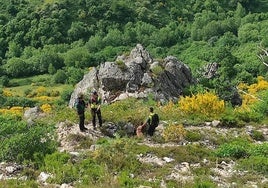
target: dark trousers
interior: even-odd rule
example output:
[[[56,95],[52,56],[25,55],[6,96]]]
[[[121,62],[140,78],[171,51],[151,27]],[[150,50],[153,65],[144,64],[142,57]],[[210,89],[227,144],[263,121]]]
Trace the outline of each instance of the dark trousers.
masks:
[[[93,127],[96,127],[96,115],[97,115],[99,123],[100,128],[102,125],[102,121],[101,112],[100,108],[99,110],[95,109],[91,109],[92,121]]]
[[[84,124],[85,118],[85,114],[83,113],[84,114],[79,114],[79,127],[82,132],[85,128]]]
[[[149,125],[149,127],[147,133],[149,136],[153,136],[154,132],[155,132],[155,128],[157,128],[153,125]]]

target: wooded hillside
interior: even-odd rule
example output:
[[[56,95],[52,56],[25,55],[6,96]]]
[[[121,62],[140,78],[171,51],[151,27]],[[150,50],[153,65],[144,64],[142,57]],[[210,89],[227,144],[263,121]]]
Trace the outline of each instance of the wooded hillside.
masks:
[[[219,95],[225,98],[224,89],[231,86],[235,87],[238,83],[243,82],[251,84],[255,82],[257,76],[263,76],[267,78],[267,68],[258,57],[268,45],[268,3],[264,0],[256,0],[252,1],[246,0],[221,0],[217,1],[207,0],[194,1],[156,0],[147,1],[141,0],[134,1],[128,0],[80,0],[76,1],[66,0],[46,0],[42,1],[34,0],[12,0],[3,2],[0,6],[0,64],[1,84],[5,86],[13,86],[8,81],[12,78],[17,78],[43,74],[51,74],[51,82],[58,83],[76,84],[81,79],[85,70],[89,67],[98,65],[106,61],[113,60],[119,54],[126,53],[138,43],[146,47],[154,57],[160,59],[172,54],[189,66],[197,78],[201,67],[216,61],[219,65],[219,75],[211,80],[199,80],[199,84],[203,87],[217,90]]]

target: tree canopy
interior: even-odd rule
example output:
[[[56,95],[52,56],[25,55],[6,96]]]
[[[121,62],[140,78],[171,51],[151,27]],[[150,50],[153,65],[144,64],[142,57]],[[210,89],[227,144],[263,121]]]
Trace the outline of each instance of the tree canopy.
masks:
[[[0,66],[1,74],[10,78],[22,77],[48,73],[55,74],[54,79],[63,73],[58,70],[81,72],[89,67],[97,65],[105,61],[114,59],[117,55],[133,48],[139,42],[150,51],[155,58],[162,58],[172,54],[190,66],[194,74],[201,66],[215,61],[220,64],[221,79],[237,82],[252,82],[259,74],[268,78],[267,69],[258,57],[264,52],[257,47],[261,46],[267,52],[268,4],[265,0],[202,0],[198,1],[188,0],[139,0],[135,1],[127,0],[79,0],[75,1],[67,0],[47,0],[43,1],[35,0],[13,0],[2,2],[0,6]],[[80,75],[68,81],[73,83]]]

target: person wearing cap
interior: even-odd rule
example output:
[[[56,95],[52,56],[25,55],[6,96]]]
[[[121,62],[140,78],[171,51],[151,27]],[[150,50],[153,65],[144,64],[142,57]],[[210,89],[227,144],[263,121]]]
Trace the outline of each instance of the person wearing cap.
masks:
[[[103,126],[102,125],[102,122],[101,109],[100,110],[101,104],[101,99],[98,94],[97,91],[93,91],[92,95],[89,101],[89,106],[91,110],[92,120],[93,128],[96,129],[96,116],[98,117],[99,127]]]
[[[85,115],[86,103],[85,103],[83,94],[79,94],[78,97],[78,98],[75,105],[77,113],[79,117],[79,125],[80,131],[84,132],[85,131],[88,129],[84,126],[85,119]]]

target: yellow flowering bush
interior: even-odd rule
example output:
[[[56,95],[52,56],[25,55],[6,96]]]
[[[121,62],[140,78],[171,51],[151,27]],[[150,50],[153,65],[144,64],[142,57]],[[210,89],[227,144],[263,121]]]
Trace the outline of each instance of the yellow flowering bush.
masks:
[[[43,112],[47,113],[51,112],[52,108],[50,104],[42,104],[44,105],[40,105],[42,106],[40,107]]]
[[[169,101],[166,105],[162,106],[160,106],[160,108],[161,118],[172,120],[170,119],[177,119],[179,118],[180,120],[179,116],[180,118],[182,114],[180,112],[178,108],[178,105],[171,101]]]
[[[41,96],[33,98],[39,101],[47,102],[52,101],[56,98],[54,97],[45,96]]]
[[[11,115],[22,116],[24,109],[23,111],[23,107],[15,106],[13,107],[12,107],[9,109],[0,109],[0,113],[3,114],[7,115],[7,114]]]
[[[163,133],[163,137],[165,140],[166,141],[170,141],[177,142],[182,140],[186,135],[186,131],[183,126],[183,125],[179,124],[181,125],[173,124],[168,125],[164,130]]]
[[[38,87],[36,90],[37,96],[42,96],[46,94],[46,88],[42,86]]]
[[[255,83],[250,85],[244,84],[246,83],[241,83],[238,85],[238,89],[240,89],[242,93],[241,94],[241,95],[243,102],[241,106],[242,107],[239,107],[240,112],[242,110],[250,111],[250,106],[259,100],[258,95],[259,92],[262,91],[263,91],[268,89],[268,81],[264,80],[265,79],[261,76],[260,75],[257,79],[257,83]]]
[[[257,79],[257,83],[252,84],[248,85],[244,83],[239,83],[238,88],[240,91],[241,96],[243,101],[241,106],[236,108],[235,112],[240,118],[241,119],[248,122],[252,120],[252,121],[256,121],[260,119],[261,114],[257,114],[258,108],[261,110],[262,106],[257,107],[257,109],[255,105],[259,103],[260,104],[262,103],[263,106],[265,106],[265,102],[261,102],[262,100],[263,96],[263,92],[268,90],[268,81],[264,80],[264,78],[260,76]]]
[[[169,101],[166,105],[162,107],[162,111],[165,113],[170,113],[170,111],[171,111],[175,108],[175,104],[171,101]]]
[[[3,90],[3,94],[5,97],[9,97],[13,96],[11,92],[9,90],[5,89]]]
[[[219,99],[218,96],[211,92],[207,92],[205,93],[199,93],[190,97],[186,96],[187,97],[181,97],[179,103],[179,109],[184,113],[187,115],[202,115],[208,117],[215,118],[217,117],[224,112],[225,108],[225,105],[224,101]]]

